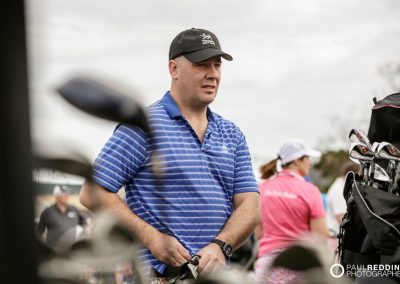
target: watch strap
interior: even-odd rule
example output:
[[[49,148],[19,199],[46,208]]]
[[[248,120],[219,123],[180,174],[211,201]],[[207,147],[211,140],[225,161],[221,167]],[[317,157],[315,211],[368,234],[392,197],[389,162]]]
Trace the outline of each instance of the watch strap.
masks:
[[[221,240],[217,239],[214,239],[210,242],[217,244],[221,249],[224,255],[228,258],[230,258],[232,254],[232,246],[225,242]]]
[[[218,245],[222,248],[226,243],[221,240],[217,239],[214,239],[210,242],[213,243],[214,243]]]

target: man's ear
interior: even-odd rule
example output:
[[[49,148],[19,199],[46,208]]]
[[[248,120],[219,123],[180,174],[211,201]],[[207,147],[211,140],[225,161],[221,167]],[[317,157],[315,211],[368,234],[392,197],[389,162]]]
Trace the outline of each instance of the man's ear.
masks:
[[[174,60],[169,60],[168,69],[169,67],[169,72],[170,74],[172,79],[176,79],[178,78],[178,74],[179,68],[178,63]]]

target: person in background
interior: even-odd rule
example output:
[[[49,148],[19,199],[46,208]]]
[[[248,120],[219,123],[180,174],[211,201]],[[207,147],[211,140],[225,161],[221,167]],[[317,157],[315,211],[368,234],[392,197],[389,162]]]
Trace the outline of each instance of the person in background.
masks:
[[[44,240],[49,246],[54,247],[59,246],[61,240],[71,242],[75,241],[78,237],[79,232],[86,223],[84,216],[81,213],[75,206],[69,204],[69,197],[72,191],[68,186],[62,185],[56,185],[53,190],[53,194],[55,199],[55,203],[44,210],[40,216],[37,231],[39,238]]]
[[[196,255],[200,256],[197,272],[204,275],[225,268],[234,249],[240,246],[254,230],[260,220],[259,195],[257,184],[254,176],[248,147],[243,134],[236,125],[210,110],[209,106],[216,98],[221,79],[222,59],[232,61],[231,55],[223,52],[216,36],[208,30],[193,28],[180,32],[172,41],[169,51],[168,69],[171,77],[171,87],[162,98],[149,107],[147,113],[154,138],[150,137],[140,129],[123,124],[118,126],[96,159],[94,166],[94,183],[85,182],[81,189],[80,200],[83,205],[92,210],[107,210],[118,217],[143,245],[143,265],[147,267],[150,275],[160,281],[179,276],[179,267],[191,260]],[[157,180],[152,171],[152,154],[155,149],[159,151],[165,172],[161,180]],[[125,186],[126,204],[116,193]]]
[[[329,188],[327,192],[327,222],[329,230],[329,247],[333,253],[337,246],[337,236],[339,232],[339,227],[343,217],[347,209],[346,202],[343,195],[343,191],[345,183],[345,179],[347,172],[352,171],[358,173],[360,166],[351,161],[347,161],[341,168],[340,172],[340,176],[335,179],[335,180]]]
[[[275,269],[269,272],[269,267],[276,256],[285,249],[297,241],[310,239],[310,234],[314,233],[325,240],[329,236],[320,192],[318,188],[304,179],[309,173],[311,163],[309,158],[316,158],[320,156],[320,152],[307,147],[301,139],[291,139],[282,145],[277,158],[260,167],[262,181],[259,186],[260,191],[262,222],[256,229],[255,233],[259,241],[258,259],[255,264],[255,275],[257,283],[295,283],[298,279],[298,275],[291,271],[283,269]],[[279,159],[282,170],[277,173],[277,163]]]

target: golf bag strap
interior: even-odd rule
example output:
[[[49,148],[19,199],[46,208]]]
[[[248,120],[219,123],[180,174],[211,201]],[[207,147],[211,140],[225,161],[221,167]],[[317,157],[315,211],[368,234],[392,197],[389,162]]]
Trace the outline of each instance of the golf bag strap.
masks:
[[[343,258],[343,262],[347,264],[357,264],[361,265],[374,264],[390,264],[392,260],[392,256],[379,254],[363,254],[354,252],[347,250],[346,249]]]

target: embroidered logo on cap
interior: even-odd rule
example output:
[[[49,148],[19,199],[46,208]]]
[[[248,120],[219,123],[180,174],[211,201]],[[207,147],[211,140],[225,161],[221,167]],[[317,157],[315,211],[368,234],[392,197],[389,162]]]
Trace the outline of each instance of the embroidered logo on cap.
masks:
[[[210,34],[208,34],[204,33],[200,35],[202,38],[202,43],[205,44],[210,44],[215,45],[215,43],[213,39]]]

